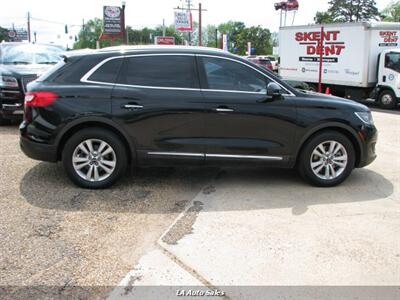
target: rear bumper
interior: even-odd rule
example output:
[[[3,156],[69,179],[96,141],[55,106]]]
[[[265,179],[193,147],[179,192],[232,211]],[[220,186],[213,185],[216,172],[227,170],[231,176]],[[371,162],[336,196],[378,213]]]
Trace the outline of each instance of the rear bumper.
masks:
[[[25,137],[21,136],[20,139],[20,146],[25,155],[35,160],[51,162],[57,162],[57,151],[56,146],[43,144],[32,141]]]

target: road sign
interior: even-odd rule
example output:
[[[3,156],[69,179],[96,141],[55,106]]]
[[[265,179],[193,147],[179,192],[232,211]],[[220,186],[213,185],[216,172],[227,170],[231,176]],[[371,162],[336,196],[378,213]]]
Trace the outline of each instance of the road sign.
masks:
[[[176,30],[183,32],[190,32],[193,30],[192,23],[192,15],[190,11],[175,11],[175,26]]]
[[[156,36],[155,39],[155,44],[158,45],[175,45],[175,37],[169,36],[161,37],[163,36]]]

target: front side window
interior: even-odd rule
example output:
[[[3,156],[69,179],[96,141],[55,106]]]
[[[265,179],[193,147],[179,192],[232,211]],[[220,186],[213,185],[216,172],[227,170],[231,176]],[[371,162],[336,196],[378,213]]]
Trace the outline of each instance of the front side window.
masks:
[[[400,73],[400,53],[396,53],[392,52],[387,54],[385,60],[385,67]]]
[[[194,56],[166,55],[156,55],[152,56],[145,56],[127,57],[121,69],[121,73],[118,79],[118,83],[123,84],[139,86],[173,88],[199,88],[199,82],[195,67],[195,60]]]
[[[265,93],[268,79],[258,72],[243,64],[225,59],[207,57],[203,57],[202,60],[209,89],[218,90],[235,91],[256,92]]]

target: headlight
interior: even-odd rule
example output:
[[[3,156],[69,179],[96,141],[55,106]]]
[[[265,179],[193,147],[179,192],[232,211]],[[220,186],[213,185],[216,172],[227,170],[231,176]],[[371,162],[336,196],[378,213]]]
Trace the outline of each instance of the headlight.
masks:
[[[2,75],[1,77],[0,75],[0,87],[5,87],[18,88],[18,83],[17,79],[11,76],[6,76]]]
[[[373,117],[372,116],[371,112],[355,112],[355,114],[359,119],[365,123],[370,125],[374,125]]]

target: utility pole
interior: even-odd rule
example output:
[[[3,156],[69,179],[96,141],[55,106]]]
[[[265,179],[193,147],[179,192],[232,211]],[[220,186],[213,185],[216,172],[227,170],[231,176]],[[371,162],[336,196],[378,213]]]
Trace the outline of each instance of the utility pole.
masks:
[[[198,38],[198,45],[201,46],[202,46],[202,5],[203,4],[199,3],[199,21]]]
[[[163,37],[167,36],[166,35],[165,19],[163,19]]]
[[[29,44],[31,41],[31,35],[30,20],[30,12],[28,12],[27,17],[27,23],[28,39]]]
[[[123,42],[126,46],[127,42],[127,39],[125,23],[125,15],[126,1],[122,1],[122,30],[123,38]]]
[[[215,40],[216,48],[219,48],[218,37],[218,29],[216,29],[215,32]]]

